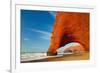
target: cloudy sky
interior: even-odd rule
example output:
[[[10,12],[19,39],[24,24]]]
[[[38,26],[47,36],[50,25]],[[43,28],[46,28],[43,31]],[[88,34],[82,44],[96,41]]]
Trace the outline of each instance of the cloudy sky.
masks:
[[[52,28],[54,24],[56,13],[51,11],[43,11],[27,10],[21,10],[21,52],[46,52],[49,46],[50,42],[50,38],[52,30]]]

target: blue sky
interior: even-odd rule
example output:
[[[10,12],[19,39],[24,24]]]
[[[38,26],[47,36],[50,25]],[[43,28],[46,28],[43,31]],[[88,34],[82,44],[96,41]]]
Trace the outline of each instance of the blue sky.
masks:
[[[53,29],[53,27],[55,20],[56,13],[51,11],[44,11],[28,10],[21,10],[21,52],[46,52],[48,48],[50,43],[50,39],[51,33]]]

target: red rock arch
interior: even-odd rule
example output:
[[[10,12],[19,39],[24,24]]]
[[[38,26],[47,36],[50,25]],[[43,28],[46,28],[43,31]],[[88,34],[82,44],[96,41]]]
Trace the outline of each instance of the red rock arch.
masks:
[[[85,51],[89,51],[89,13],[85,13],[71,12],[58,12],[56,16],[55,25],[54,23],[53,31],[52,33],[50,46],[48,50],[47,55],[55,55],[57,54],[56,50],[61,47],[71,42],[77,42],[81,44],[84,48]]]

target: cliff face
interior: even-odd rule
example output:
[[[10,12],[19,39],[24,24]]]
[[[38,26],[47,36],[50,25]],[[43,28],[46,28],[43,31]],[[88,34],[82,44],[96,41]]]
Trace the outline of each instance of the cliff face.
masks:
[[[47,55],[55,55],[57,54],[56,50],[61,47],[71,42],[77,42],[81,44],[84,48],[84,51],[89,51],[89,13],[83,13],[69,12],[58,12],[56,16],[56,20],[53,28],[53,32],[52,33],[50,46],[48,50]]]

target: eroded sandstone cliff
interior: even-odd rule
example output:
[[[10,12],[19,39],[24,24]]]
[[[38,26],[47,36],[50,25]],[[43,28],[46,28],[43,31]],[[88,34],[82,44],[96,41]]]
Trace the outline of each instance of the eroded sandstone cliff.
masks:
[[[55,55],[57,54],[56,50],[57,52],[57,49],[71,42],[77,42],[81,44],[84,48],[84,51],[89,51],[89,13],[84,13],[70,12],[58,12],[56,16],[55,25],[54,23],[53,31],[52,33],[50,46],[48,50],[47,55]]]

